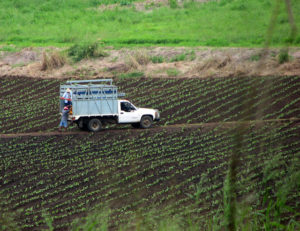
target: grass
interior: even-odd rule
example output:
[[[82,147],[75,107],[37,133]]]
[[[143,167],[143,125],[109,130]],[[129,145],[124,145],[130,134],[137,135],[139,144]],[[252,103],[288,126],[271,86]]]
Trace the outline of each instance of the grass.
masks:
[[[163,63],[165,59],[164,58],[163,56],[153,56],[150,58],[152,63]]]
[[[63,54],[56,51],[53,52],[48,54],[49,53],[43,53],[42,63],[41,70],[47,70],[52,69],[59,68],[63,66],[67,63],[67,57]]]
[[[143,77],[144,75],[144,73],[143,72],[135,71],[136,72],[123,73],[118,75],[117,77],[121,79],[128,78],[136,78]]]
[[[180,72],[175,68],[170,68],[166,70],[167,74],[169,77],[173,77],[177,76]]]
[[[108,54],[99,48],[98,43],[94,42],[95,43],[86,43],[76,44],[72,46],[68,49],[68,54],[73,60],[77,62],[83,59],[88,58],[104,57],[108,56]]]
[[[18,64],[14,64],[13,63],[12,68],[22,67],[26,65],[23,63],[16,63]]]
[[[290,57],[289,58],[288,50],[286,49],[282,49],[279,54],[278,56],[278,60],[279,64],[282,64],[289,61]]]
[[[46,46],[50,45],[61,46],[70,46],[76,43],[94,42],[100,40],[104,45],[125,46],[145,46],[158,45],[179,46],[183,45],[192,46],[253,46],[263,46],[273,6],[273,0],[260,0],[246,1],[240,0],[232,1],[228,0],[214,1],[203,4],[185,0],[183,6],[175,6],[172,0],[169,5],[155,9],[149,13],[138,11],[131,7],[123,8],[119,7],[115,9],[103,11],[98,10],[101,2],[106,4],[110,1],[80,0],[71,0],[65,1],[51,0],[40,3],[36,0],[20,1],[1,0],[0,5],[0,44],[15,44],[19,46]],[[272,47],[285,45],[289,38],[290,28],[285,8],[282,1],[279,15],[271,43]],[[300,12],[300,6],[296,0],[292,0],[296,24],[300,29],[300,15],[295,12]],[[132,4],[133,1],[111,1],[123,5]],[[300,44],[299,32],[296,38],[295,45]]]
[[[16,52],[20,50],[21,49],[16,48],[18,47],[12,46],[0,46],[0,53],[1,51],[6,52]]]
[[[171,59],[171,63],[172,62],[184,61],[186,59],[186,55],[184,54],[179,54],[175,56]]]
[[[256,55],[252,55],[250,58],[251,61],[259,61],[261,58],[261,54],[254,54]]]

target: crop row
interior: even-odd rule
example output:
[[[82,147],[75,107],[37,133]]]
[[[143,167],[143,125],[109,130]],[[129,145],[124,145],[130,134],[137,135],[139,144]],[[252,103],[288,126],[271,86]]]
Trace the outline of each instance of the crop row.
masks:
[[[300,110],[299,104],[300,100],[300,93],[299,89],[300,81],[299,77],[251,77],[247,78],[221,78],[197,79],[116,79],[114,83],[119,87],[121,91],[126,93],[126,97],[138,106],[145,107],[158,108],[161,112],[161,124],[169,124],[192,123],[247,120],[262,119],[280,119],[285,118],[298,117]],[[57,128],[59,121],[58,104],[59,80],[40,80],[20,77],[16,78],[7,77],[0,79],[0,94],[1,104],[0,125],[2,133],[9,133],[39,131],[52,131]]]
[[[221,207],[223,195],[222,188],[231,154],[236,146],[236,134],[241,131],[234,128],[223,128],[218,126],[209,129],[205,127],[152,129],[144,131],[124,130],[120,133],[115,131],[84,135],[52,136],[5,138],[0,140],[0,156],[1,160],[0,191],[1,198],[5,198],[1,203],[1,207],[11,211],[17,211],[21,209],[21,213],[16,215],[23,229],[28,230],[35,228],[41,228],[44,224],[43,213],[48,213],[53,217],[55,228],[60,229],[65,229],[73,218],[82,216],[95,206],[109,207],[112,212],[111,218],[114,226],[119,226],[127,222],[137,210],[142,209],[147,210],[164,208],[159,215],[166,216],[175,214],[188,215],[202,215],[211,213]],[[260,126],[253,124],[240,134],[243,138],[238,175],[239,195],[246,195],[256,191],[260,197],[260,189],[264,186],[260,180],[263,176],[266,163],[276,157],[280,161],[272,167],[287,169],[299,155],[299,129],[294,123],[282,124],[267,123]],[[202,188],[199,192],[194,191],[198,187]]]

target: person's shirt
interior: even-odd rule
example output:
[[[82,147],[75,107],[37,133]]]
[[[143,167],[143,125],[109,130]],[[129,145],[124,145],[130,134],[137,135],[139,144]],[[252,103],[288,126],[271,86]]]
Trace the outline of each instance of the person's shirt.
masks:
[[[63,120],[67,121],[68,117],[69,110],[62,110],[62,120]]]
[[[72,101],[72,92],[65,92],[63,96],[63,98],[67,99],[71,99]],[[68,100],[65,100],[65,103],[68,103]]]

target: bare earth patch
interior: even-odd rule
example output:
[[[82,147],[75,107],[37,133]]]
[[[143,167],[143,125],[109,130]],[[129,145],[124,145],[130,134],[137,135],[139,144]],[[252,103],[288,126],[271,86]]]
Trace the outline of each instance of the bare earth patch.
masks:
[[[279,65],[278,56],[281,50],[276,48],[268,50],[266,54],[262,56],[262,49],[258,48],[219,48],[197,47],[165,47],[129,48],[115,49],[111,47],[106,47],[105,50],[109,55],[108,57],[83,60],[77,63],[68,62],[63,66],[55,69],[43,70],[43,52],[48,51],[48,52],[57,51],[57,48],[26,48],[18,52],[1,52],[0,57],[0,76],[25,76],[43,78],[98,78],[119,76],[137,72],[146,77],[163,78],[198,78],[217,77],[240,76],[291,76],[300,75],[300,48],[289,48],[289,54],[290,58],[288,62]]]

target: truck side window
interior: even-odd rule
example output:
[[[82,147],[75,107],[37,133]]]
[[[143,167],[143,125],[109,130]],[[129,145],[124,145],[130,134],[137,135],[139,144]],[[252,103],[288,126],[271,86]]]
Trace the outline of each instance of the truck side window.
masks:
[[[129,104],[125,102],[121,102],[121,110],[127,112],[131,111],[130,110],[127,104]]]
[[[121,102],[121,110],[127,112],[134,111],[135,109],[130,103],[126,102]]]

